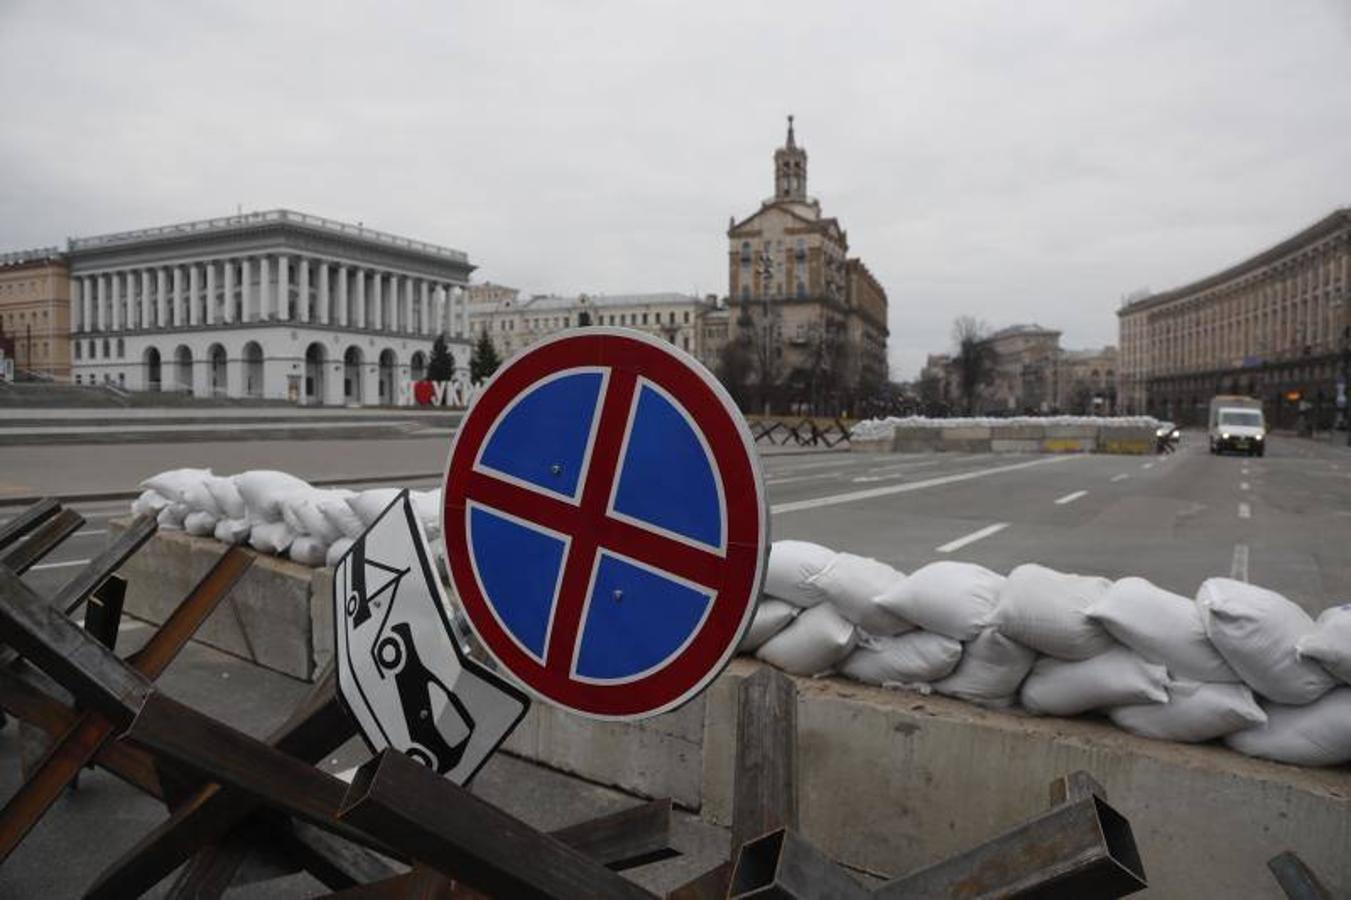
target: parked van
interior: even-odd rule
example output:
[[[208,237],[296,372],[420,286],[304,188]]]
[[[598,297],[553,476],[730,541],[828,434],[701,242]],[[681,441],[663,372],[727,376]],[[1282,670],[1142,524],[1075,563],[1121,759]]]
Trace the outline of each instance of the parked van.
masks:
[[[1213,455],[1227,450],[1242,450],[1251,455],[1264,456],[1266,431],[1261,401],[1251,397],[1234,395],[1219,395],[1210,400],[1209,431],[1210,450]]]

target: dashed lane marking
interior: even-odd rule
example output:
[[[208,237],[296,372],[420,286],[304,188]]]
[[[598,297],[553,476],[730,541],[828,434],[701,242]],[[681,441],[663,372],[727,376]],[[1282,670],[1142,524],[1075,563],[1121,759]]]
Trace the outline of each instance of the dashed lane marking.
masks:
[[[1088,490],[1080,490],[1063,496],[1053,501],[1057,505],[1065,505],[1073,502],[1087,494]]]
[[[1234,579],[1246,582],[1248,581],[1249,557],[1249,546],[1244,543],[1235,545],[1232,561],[1230,577]]]
[[[1239,488],[1243,491],[1247,491],[1251,488],[1249,482],[1243,481],[1245,482],[1240,482]]]
[[[950,553],[977,541],[984,539],[1007,528],[1010,523],[995,523],[935,548],[937,552]]]
[[[1249,504],[1245,502],[1239,503],[1238,512],[1238,517],[1241,519],[1251,519],[1251,508]]]
[[[1114,476],[1109,480],[1112,482],[1118,482],[1123,481],[1129,478],[1129,475],[1125,473],[1122,473]]]

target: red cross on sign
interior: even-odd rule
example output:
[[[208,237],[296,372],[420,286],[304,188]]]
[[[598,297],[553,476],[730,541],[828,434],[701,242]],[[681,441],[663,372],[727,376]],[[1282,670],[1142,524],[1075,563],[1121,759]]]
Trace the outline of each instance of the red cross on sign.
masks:
[[[511,360],[491,380],[465,417],[452,444],[444,489],[443,531],[452,581],[472,627],[492,657],[537,695],[561,707],[592,717],[628,719],[650,716],[676,707],[700,692],[732,656],[754,611],[768,545],[766,505],[758,460],[746,423],[720,385],[702,366],[670,345],[637,331],[589,327],[536,345]]]

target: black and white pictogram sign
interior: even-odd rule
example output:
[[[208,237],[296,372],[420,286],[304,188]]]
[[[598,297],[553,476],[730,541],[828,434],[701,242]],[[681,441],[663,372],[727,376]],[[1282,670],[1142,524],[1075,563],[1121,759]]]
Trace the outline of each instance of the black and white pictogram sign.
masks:
[[[530,701],[525,693],[465,655],[452,631],[447,602],[428,550],[427,542],[406,490],[402,492],[338,563],[333,582],[339,693],[373,751],[396,748],[458,784],[466,784],[526,713]]]

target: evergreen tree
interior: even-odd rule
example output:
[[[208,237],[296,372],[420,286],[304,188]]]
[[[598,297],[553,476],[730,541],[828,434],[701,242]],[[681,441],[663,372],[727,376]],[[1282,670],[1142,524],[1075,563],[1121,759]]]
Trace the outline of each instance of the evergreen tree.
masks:
[[[435,382],[452,380],[455,366],[454,359],[448,350],[444,334],[438,334],[434,341],[429,362],[427,368],[426,379]]]
[[[485,382],[496,370],[501,362],[485,328],[481,333],[470,361],[471,382],[477,384]]]

